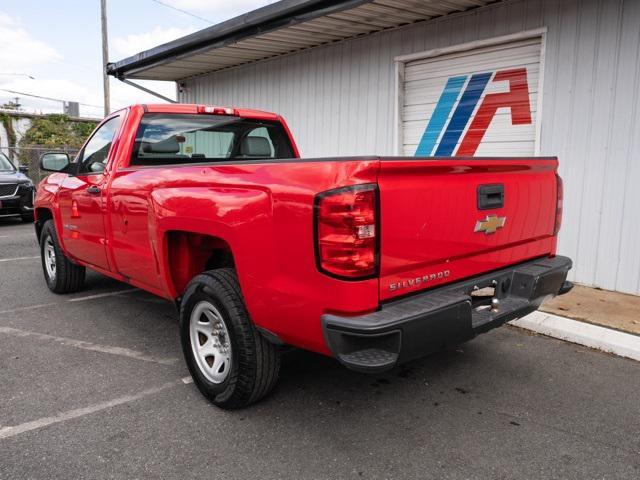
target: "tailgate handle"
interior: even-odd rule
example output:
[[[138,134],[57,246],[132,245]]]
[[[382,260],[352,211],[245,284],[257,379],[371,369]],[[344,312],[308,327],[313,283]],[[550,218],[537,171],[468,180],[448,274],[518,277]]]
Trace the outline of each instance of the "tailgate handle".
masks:
[[[492,184],[490,185],[480,185],[477,190],[477,208],[480,210],[502,208],[504,205],[504,184]]]

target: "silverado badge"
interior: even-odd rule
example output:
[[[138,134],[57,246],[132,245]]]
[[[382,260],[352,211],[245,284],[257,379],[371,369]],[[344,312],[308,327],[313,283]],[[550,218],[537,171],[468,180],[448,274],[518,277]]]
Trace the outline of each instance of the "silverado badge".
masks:
[[[506,221],[506,217],[499,217],[495,215],[487,215],[485,219],[477,221],[475,227],[474,232],[483,232],[486,234],[490,234],[495,233],[498,229],[503,227]]]

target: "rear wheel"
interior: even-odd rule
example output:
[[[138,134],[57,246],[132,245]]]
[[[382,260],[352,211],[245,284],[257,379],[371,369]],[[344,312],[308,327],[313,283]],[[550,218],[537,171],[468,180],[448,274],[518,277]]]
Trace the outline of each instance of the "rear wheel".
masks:
[[[188,367],[196,385],[203,395],[214,404],[224,409],[233,409],[245,407],[261,399],[271,391],[277,382],[280,365],[280,353],[277,346],[265,339],[254,327],[246,310],[234,269],[224,268],[203,273],[192,280],[183,297],[180,310],[181,343]]]
[[[47,220],[44,225],[41,233],[40,244],[42,265],[45,279],[50,290],[56,293],[71,293],[79,290],[84,286],[85,275],[86,271],[84,267],[72,263],[64,254],[60,247],[54,224],[52,220]]]

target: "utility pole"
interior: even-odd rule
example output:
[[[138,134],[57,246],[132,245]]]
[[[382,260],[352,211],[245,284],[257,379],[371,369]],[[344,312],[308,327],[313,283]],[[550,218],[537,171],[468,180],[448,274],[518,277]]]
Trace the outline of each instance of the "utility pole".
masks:
[[[107,21],[107,17],[106,0],[100,0],[101,14],[102,44],[103,70],[103,81],[104,103],[104,115],[107,116],[110,112],[110,96],[109,79],[106,71],[106,67],[108,62],[108,44]]]

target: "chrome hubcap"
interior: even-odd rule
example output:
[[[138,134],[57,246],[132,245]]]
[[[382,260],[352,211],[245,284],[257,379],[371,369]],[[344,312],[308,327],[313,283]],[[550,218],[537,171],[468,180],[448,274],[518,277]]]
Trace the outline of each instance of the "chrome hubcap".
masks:
[[[190,337],[192,349],[197,364],[202,374],[210,381],[217,384],[222,383],[227,377],[231,369],[231,345],[227,328],[220,312],[210,302],[202,301],[195,305],[190,317]]]
[[[55,248],[52,240],[50,236],[48,236],[45,241],[44,252],[44,263],[47,274],[50,279],[55,278],[56,274],[56,257]]]

